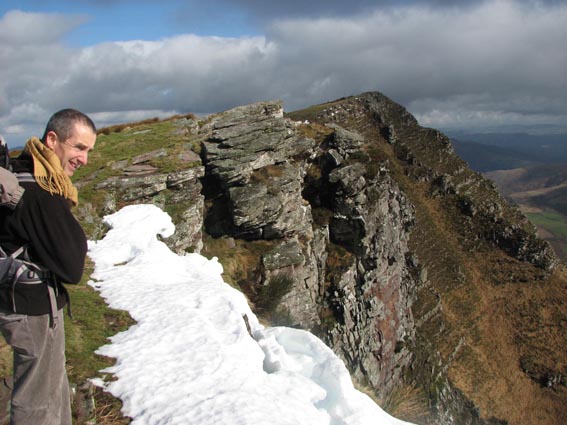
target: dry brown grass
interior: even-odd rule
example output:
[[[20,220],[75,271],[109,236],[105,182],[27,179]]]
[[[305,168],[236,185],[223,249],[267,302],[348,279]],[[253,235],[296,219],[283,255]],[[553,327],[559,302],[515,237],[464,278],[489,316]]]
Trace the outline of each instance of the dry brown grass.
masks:
[[[464,347],[454,360],[449,370],[449,376],[452,382],[474,402],[483,418],[495,417],[507,420],[511,425],[531,425],[540,424],[557,425],[565,423],[565,412],[559,407],[567,405],[567,393],[564,386],[559,385],[552,389],[543,387],[522,370],[521,363],[522,354],[536,358],[539,363],[563,373],[567,372],[565,350],[567,338],[557,317],[567,317],[566,279],[558,274],[547,280],[541,280],[541,272],[532,266],[515,260],[498,251],[472,256],[464,263],[473,273],[470,282],[444,299],[444,318],[466,338]],[[475,304],[470,316],[463,315],[462,303]]]
[[[326,126],[316,123],[311,123],[309,124],[303,124],[299,125],[298,129],[300,134],[306,137],[311,138],[320,143],[328,136],[333,133],[333,130]]]
[[[156,123],[162,121],[169,121],[186,118],[187,119],[194,119],[197,117],[193,114],[190,113],[182,115],[178,114],[161,120],[157,117],[150,118],[134,122],[128,123],[124,123],[106,127],[97,130],[97,134],[102,134],[107,135],[113,133],[119,133],[129,128],[133,128],[145,125]]]
[[[122,415],[120,410],[122,406],[121,401],[97,387],[94,394],[95,402],[95,419],[97,425],[125,425],[131,423],[131,419]]]
[[[202,254],[208,257],[216,256],[223,267],[223,279],[228,283],[240,290],[247,296],[249,302],[253,307],[257,297],[259,294],[257,284],[259,279],[257,275],[261,256],[273,248],[273,242],[264,240],[248,241],[239,239],[206,237]]]
[[[136,122],[119,124],[102,128],[97,130],[97,134],[102,134],[107,135],[113,133],[120,133],[126,129],[135,127],[154,123],[159,122],[159,118],[155,117]]]
[[[430,415],[427,398],[421,388],[403,384],[397,387],[383,400],[377,402],[385,411],[396,418],[417,424],[426,423]]]
[[[251,181],[254,182],[263,184],[269,187],[274,184],[273,179],[279,177],[283,176],[283,167],[280,165],[267,165],[255,171],[251,176]]]

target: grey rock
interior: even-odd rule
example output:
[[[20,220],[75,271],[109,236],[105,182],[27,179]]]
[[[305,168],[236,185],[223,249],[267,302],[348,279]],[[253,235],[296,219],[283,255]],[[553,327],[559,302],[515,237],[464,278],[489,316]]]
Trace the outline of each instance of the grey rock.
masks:
[[[306,261],[301,248],[297,239],[292,239],[292,240],[283,242],[283,243],[262,256],[262,263],[265,269],[270,271],[296,265],[302,264]]]
[[[152,151],[133,157],[131,161],[133,165],[143,163],[155,158],[166,157],[168,154],[167,150],[164,148]]]

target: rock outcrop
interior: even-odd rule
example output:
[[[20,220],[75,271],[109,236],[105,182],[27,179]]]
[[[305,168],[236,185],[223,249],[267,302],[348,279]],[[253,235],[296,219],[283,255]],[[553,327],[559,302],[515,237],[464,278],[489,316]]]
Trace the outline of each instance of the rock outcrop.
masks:
[[[273,312],[291,325],[323,330],[327,340],[351,366],[357,378],[384,392],[392,388],[411,356],[405,343],[413,338],[413,321],[411,309],[413,283],[406,264],[408,234],[413,216],[412,207],[384,168],[381,172],[364,151],[365,141],[361,135],[337,126],[329,128],[329,136],[321,143],[303,135],[294,122],[284,118],[281,102],[267,102],[231,110],[211,119],[209,124],[200,130],[204,137],[202,155],[209,186],[219,188],[211,197],[214,201],[206,221],[208,234],[253,240],[262,239],[272,241],[271,249],[260,256],[257,287],[270,286],[274,277],[283,276],[292,282]],[[328,222],[314,223],[313,208],[327,212]],[[340,267],[332,267],[333,262],[341,263]]]

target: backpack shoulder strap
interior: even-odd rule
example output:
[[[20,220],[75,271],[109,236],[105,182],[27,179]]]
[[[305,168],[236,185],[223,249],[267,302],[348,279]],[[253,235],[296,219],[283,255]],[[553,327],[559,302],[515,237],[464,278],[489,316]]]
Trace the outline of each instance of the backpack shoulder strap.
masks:
[[[36,181],[34,176],[31,173],[27,172],[21,172],[19,173],[14,173],[19,183],[26,182],[34,182]]]

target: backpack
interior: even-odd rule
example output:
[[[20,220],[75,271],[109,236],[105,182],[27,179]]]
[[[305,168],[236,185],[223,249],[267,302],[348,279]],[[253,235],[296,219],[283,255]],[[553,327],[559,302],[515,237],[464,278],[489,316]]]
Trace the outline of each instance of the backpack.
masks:
[[[0,286],[9,285],[12,289],[12,294],[14,288],[17,283],[33,284],[41,283],[42,279],[50,276],[50,272],[29,260],[27,256],[27,246],[21,246],[9,256],[0,246]],[[0,135],[0,207],[6,207],[13,210],[17,207],[24,192],[24,188],[19,184],[22,182],[31,182],[35,181],[34,177],[29,173],[13,173],[10,164],[9,150],[4,139]],[[13,302],[13,308],[15,312],[15,302]]]

